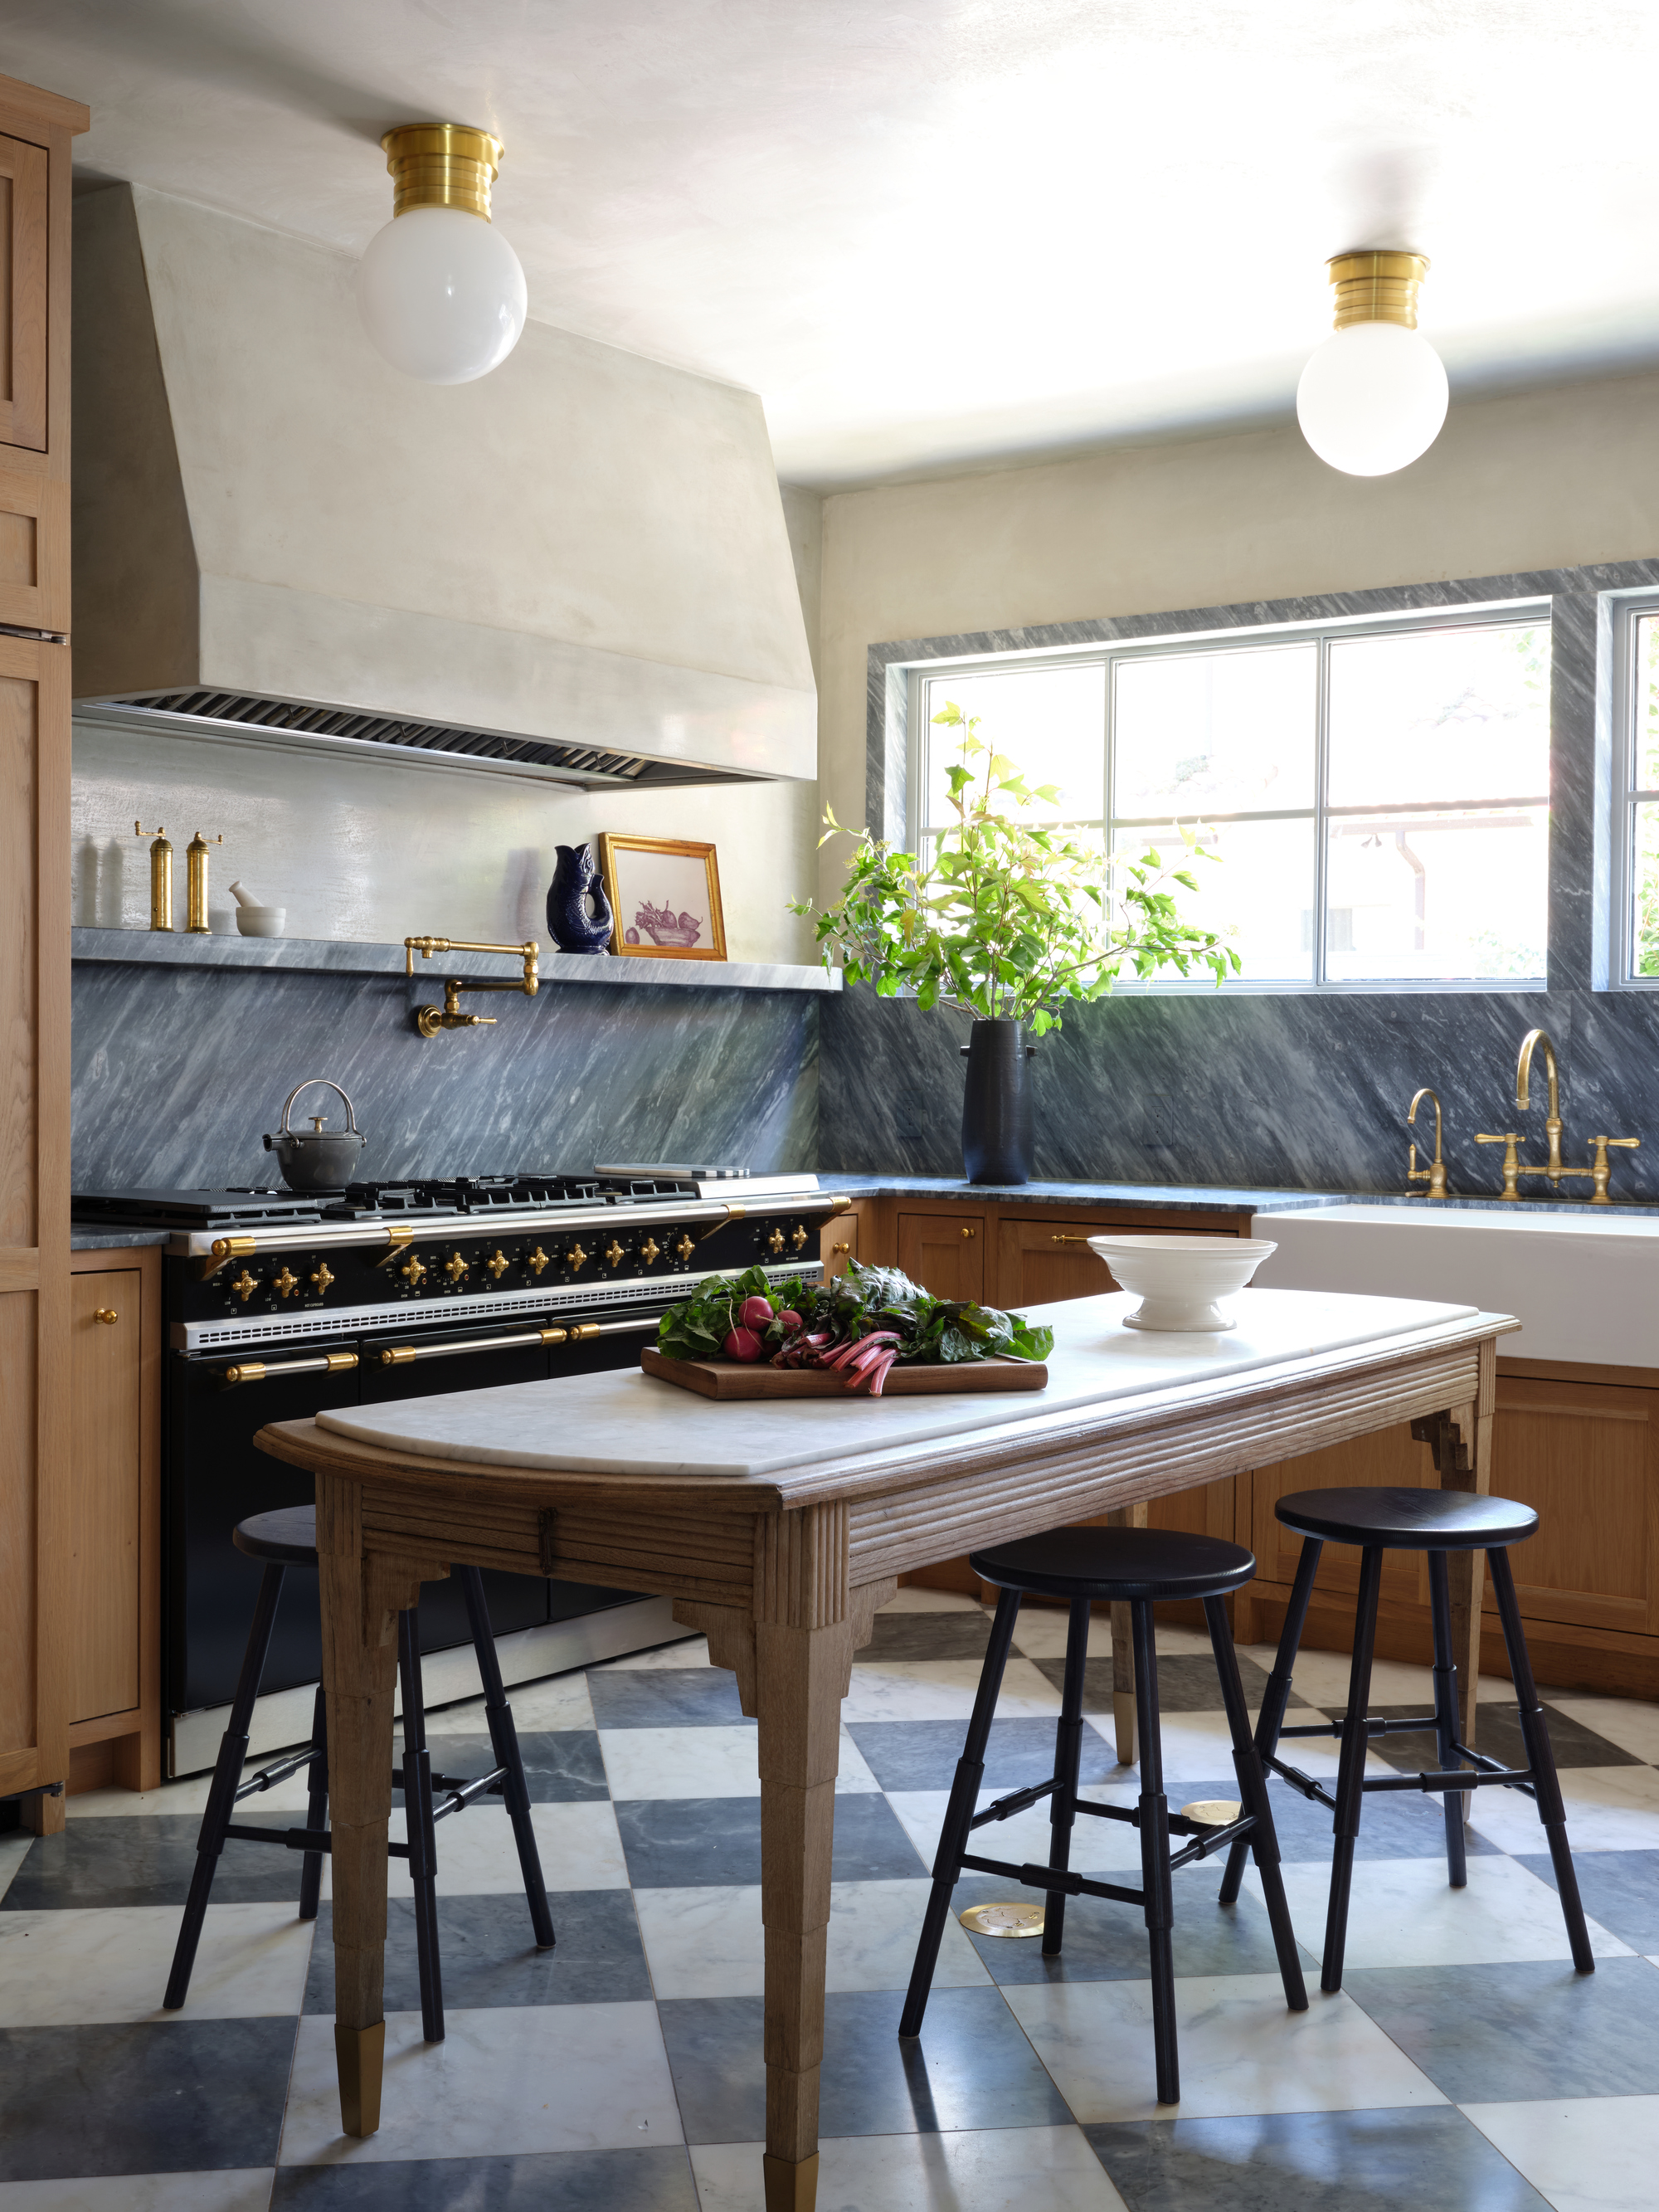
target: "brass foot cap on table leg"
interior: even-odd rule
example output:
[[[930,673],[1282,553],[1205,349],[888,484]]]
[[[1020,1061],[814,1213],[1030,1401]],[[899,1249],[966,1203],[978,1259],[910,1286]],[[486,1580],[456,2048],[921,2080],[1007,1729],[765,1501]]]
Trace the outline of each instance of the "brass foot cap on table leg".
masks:
[[[374,2134],[380,2124],[386,2028],[384,2021],[369,2027],[355,2029],[337,2025],[334,2033],[343,2130],[347,2136],[362,2138]]]
[[[769,2154],[763,2154],[764,2202],[765,2212],[815,2212],[819,2154],[814,2153],[810,2158],[795,2163]]]

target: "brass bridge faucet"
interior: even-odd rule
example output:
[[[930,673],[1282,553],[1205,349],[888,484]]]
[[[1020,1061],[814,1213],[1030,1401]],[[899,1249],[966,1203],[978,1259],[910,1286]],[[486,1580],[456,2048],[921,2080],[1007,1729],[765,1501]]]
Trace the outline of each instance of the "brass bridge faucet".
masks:
[[[1598,1135],[1590,1139],[1595,1152],[1591,1166],[1572,1167],[1564,1164],[1561,1151],[1563,1123],[1559,1110],[1558,1059],[1551,1039],[1541,1028],[1534,1028],[1523,1037],[1518,1057],[1516,1085],[1516,1104],[1522,1111],[1529,1109],[1529,1079],[1534,1053],[1540,1044],[1544,1052],[1547,1088],[1547,1161],[1541,1166],[1521,1163],[1517,1153],[1517,1133],[1477,1133],[1476,1143],[1504,1145],[1502,1199],[1518,1200],[1518,1177],[1543,1176],[1555,1187],[1566,1179],[1591,1179],[1593,1185],[1592,1204],[1610,1204],[1608,1149],[1639,1149],[1640,1138]]]
[[[1437,1093],[1431,1088],[1421,1087],[1413,1094],[1406,1119],[1408,1124],[1415,1126],[1419,1105],[1426,1098],[1433,1103],[1435,1133],[1433,1159],[1429,1166],[1420,1169],[1417,1166],[1417,1148],[1414,1141],[1408,1148],[1407,1182],[1426,1182],[1428,1188],[1426,1195],[1431,1199],[1446,1199],[1449,1194],[1442,1148],[1442,1107]]]
[[[535,939],[508,945],[424,936],[405,938],[406,976],[413,976],[415,953],[428,960],[434,952],[465,950],[495,952],[522,959],[522,980],[479,978],[445,980],[443,1008],[426,1005],[415,1012],[415,1025],[422,1037],[431,1039],[444,1030],[479,1025],[495,1025],[495,1018],[462,1013],[459,1003],[462,992],[520,991],[532,999],[538,992],[538,947]]]

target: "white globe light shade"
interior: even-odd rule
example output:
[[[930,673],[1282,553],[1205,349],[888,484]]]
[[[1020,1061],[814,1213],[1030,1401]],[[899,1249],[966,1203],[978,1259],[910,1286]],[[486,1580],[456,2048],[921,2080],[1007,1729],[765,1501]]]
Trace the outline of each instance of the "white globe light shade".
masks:
[[[528,305],[525,276],[514,251],[488,221],[461,208],[417,207],[393,219],[372,240],[359,264],[356,285],[360,313],[371,341],[389,362],[410,376],[431,384],[451,385],[471,381],[495,370],[513,349],[522,331]]]
[[[1417,331],[1395,323],[1368,321],[1348,325],[1324,342],[1310,357],[1297,386],[1297,410],[1302,432],[1316,455],[1340,471],[1358,476],[1381,476],[1403,468],[1430,447],[1443,423],[1449,398],[1446,371],[1433,347]]]

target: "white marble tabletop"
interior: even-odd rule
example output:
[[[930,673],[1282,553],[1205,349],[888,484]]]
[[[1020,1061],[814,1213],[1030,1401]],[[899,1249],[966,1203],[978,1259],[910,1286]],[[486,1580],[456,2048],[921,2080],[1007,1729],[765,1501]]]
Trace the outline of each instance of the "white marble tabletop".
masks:
[[[1123,1292],[1027,1310],[1056,1333],[1046,1390],[1030,1394],[838,1400],[713,1401],[631,1370],[535,1382],[319,1414],[318,1425],[367,1444],[436,1458],[550,1471],[669,1475],[764,1476],[1039,1419],[1183,1385],[1225,1384],[1251,1370],[1467,1322],[1478,1316],[1474,1307],[1389,1297],[1269,1289],[1244,1291],[1232,1305],[1237,1326],[1230,1332],[1159,1335],[1124,1328],[1123,1317],[1138,1302]]]

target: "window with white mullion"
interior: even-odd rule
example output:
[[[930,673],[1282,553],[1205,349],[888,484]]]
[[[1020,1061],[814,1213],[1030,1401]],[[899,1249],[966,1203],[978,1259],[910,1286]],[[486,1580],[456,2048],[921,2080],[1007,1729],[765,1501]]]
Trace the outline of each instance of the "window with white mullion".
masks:
[[[1659,605],[1637,602],[1622,611],[1626,628],[1623,663],[1626,673],[1624,726],[1619,801],[1623,816],[1620,854],[1625,981],[1650,988],[1659,987]]]

